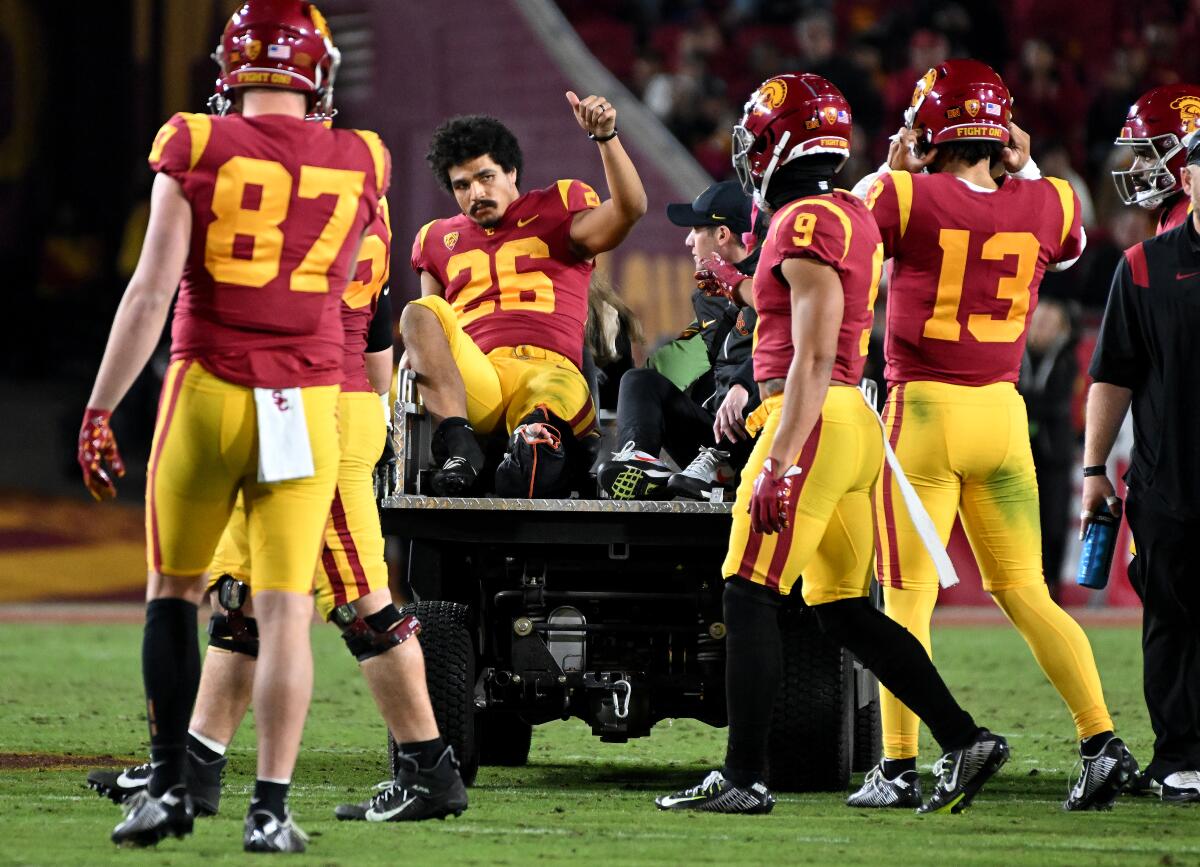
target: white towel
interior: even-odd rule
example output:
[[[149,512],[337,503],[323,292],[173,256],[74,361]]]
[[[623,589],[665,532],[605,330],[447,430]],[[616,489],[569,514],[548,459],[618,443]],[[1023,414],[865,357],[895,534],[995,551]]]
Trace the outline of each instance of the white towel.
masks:
[[[948,588],[960,583],[956,571],[929,515],[905,474],[892,448],[882,421],[871,398],[867,393],[868,385],[873,397],[875,390],[875,382],[864,380],[858,389],[880,425],[886,459],[894,474],[906,507],[924,546],[933,560],[941,588]]]
[[[254,388],[257,415],[259,456],[258,481],[267,483],[311,477],[315,473],[302,396],[301,388],[286,388],[280,389]]]

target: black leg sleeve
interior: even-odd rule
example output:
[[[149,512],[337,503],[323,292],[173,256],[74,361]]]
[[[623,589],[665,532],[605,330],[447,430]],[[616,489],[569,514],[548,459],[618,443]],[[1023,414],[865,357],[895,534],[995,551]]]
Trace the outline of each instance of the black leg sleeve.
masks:
[[[149,786],[151,795],[159,796],[174,786],[183,782],[188,725],[198,689],[200,672],[196,605],[179,598],[152,599],[147,605],[142,652],[142,662],[151,747],[151,757],[155,767]]]
[[[778,621],[780,598],[772,591],[737,577],[727,580],[723,601],[726,627],[726,682],[729,725],[727,754],[723,774],[735,784],[745,786],[764,780],[769,729],[781,672],[781,639]]]
[[[838,601],[815,606],[822,629],[833,640],[852,652],[884,685],[924,721],[945,753],[960,748],[971,742],[978,730],[973,718],[959,706],[919,641],[908,631],[871,605],[867,598]]]
[[[684,397],[677,387],[658,371],[648,368],[637,368],[626,372],[621,378],[617,406],[617,448],[632,440],[638,449],[657,457],[662,447],[665,429],[664,406],[672,393]]]

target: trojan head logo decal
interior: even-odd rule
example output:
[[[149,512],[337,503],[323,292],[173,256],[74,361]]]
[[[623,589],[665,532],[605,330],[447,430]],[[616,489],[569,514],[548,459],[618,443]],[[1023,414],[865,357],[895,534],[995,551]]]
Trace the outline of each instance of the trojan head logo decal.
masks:
[[[838,119],[838,112],[836,108],[831,106],[828,106],[821,109],[821,112],[825,122],[830,125],[836,124]]]
[[[262,44],[260,40],[253,39],[246,42],[244,46],[245,56],[251,61],[256,60],[261,51]]]
[[[1170,103],[1170,107],[1179,111],[1181,121],[1184,125],[1185,133],[1190,133],[1196,130],[1200,121],[1200,97],[1185,95],[1177,98]]]
[[[915,108],[919,106],[921,102],[932,90],[937,78],[937,70],[931,68],[917,83],[913,93],[910,105]]]
[[[968,99],[964,101],[964,108],[968,115],[973,118],[977,116],[980,110],[980,101],[976,99]]]
[[[443,241],[445,246],[449,250],[453,250],[459,237],[459,232],[451,232],[444,235]]]
[[[766,114],[780,107],[786,99],[787,93],[787,82],[781,78],[774,78],[763,83],[752,95],[746,107],[748,112],[756,114]]]

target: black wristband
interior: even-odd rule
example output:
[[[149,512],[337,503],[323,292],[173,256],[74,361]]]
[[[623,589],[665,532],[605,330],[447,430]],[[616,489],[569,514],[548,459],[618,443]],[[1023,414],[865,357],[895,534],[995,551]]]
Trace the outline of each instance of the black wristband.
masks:
[[[598,137],[592,133],[588,133],[588,138],[598,143],[610,141],[618,136],[618,129],[614,126],[613,130],[607,137]]]
[[[1102,464],[1098,465],[1087,466],[1083,468],[1083,477],[1102,476],[1107,476],[1107,469],[1106,465]]]

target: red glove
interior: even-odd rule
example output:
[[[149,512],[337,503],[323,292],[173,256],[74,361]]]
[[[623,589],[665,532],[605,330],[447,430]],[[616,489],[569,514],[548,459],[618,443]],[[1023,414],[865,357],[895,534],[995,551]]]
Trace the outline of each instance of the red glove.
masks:
[[[77,460],[82,470],[84,483],[94,498],[99,501],[117,495],[112,476],[119,478],[125,474],[125,467],[118,451],[115,438],[109,424],[112,411],[88,407],[85,411],[78,442]]]
[[[738,303],[735,293],[737,287],[741,282],[751,278],[738,270],[734,265],[725,261],[717,253],[700,260],[699,269],[693,274],[701,291],[706,295],[723,297],[734,303]]]
[[[782,476],[776,477],[774,463],[769,457],[755,481],[749,509],[752,528],[755,532],[768,535],[786,529],[789,525],[789,517],[794,509],[792,498],[795,483],[803,472],[801,468],[791,465]]]

